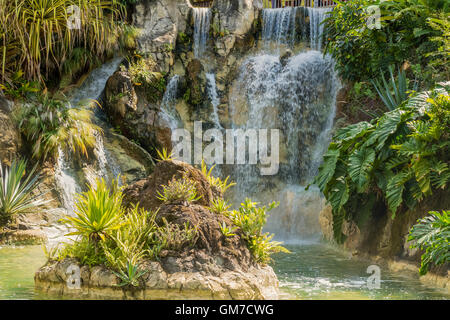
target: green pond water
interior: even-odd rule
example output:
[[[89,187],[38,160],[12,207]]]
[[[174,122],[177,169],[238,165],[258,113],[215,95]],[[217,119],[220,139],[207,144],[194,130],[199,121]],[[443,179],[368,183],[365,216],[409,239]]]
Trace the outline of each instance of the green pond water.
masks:
[[[351,260],[342,252],[329,246],[314,243],[305,245],[288,246],[292,254],[280,254],[274,257],[273,267],[279,278],[283,299],[446,299],[450,298],[446,293],[423,285],[414,274],[407,274],[391,273],[381,268],[381,282],[380,289],[369,290],[366,282],[369,274],[365,273],[369,263]],[[45,256],[40,246],[28,246],[18,247],[2,246],[0,250],[0,299],[49,299],[34,292],[34,272],[45,263]]]

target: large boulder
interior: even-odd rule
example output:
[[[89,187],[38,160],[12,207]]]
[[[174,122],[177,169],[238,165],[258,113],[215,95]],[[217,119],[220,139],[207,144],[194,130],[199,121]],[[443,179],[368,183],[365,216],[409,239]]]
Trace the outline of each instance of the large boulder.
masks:
[[[196,235],[191,242],[176,248],[165,249],[160,252],[158,261],[143,260],[140,264],[140,269],[146,271],[145,275],[140,279],[138,287],[118,287],[119,280],[112,271],[103,266],[86,267],[71,259],[67,259],[58,262],[50,261],[35,273],[35,285],[38,290],[53,295],[70,297],[137,299],[274,299],[278,297],[278,279],[270,266],[258,264],[252,256],[240,230],[236,230],[232,236],[224,236],[220,228],[225,224],[229,226],[233,224],[225,215],[212,212],[209,207],[212,200],[223,196],[215,187],[210,185],[204,174],[199,170],[185,163],[173,159],[158,162],[153,173],[147,178],[127,187],[124,191],[124,205],[129,206],[138,204],[148,210],[156,210],[155,222],[161,226],[176,226],[184,230],[186,224],[196,229]],[[193,203],[177,200],[163,203],[157,197],[159,190],[173,178],[178,179],[189,179],[193,181],[201,198]],[[80,290],[72,290],[67,283],[69,271],[74,269],[80,269]]]
[[[162,72],[168,72],[170,68],[174,63],[174,50],[178,33],[185,30],[187,18],[190,7],[189,0],[163,0],[159,1],[153,0],[144,0],[136,4],[133,16],[133,23],[136,27],[141,29],[141,33],[138,39],[138,45],[139,51],[151,55],[161,68]]]
[[[186,163],[176,160],[168,160],[164,161],[159,161],[156,165],[152,174],[147,178],[139,181],[127,187],[124,191],[124,205],[137,204],[149,210],[155,210],[161,206],[162,201],[158,199],[158,193],[162,192],[162,185],[167,185],[173,178],[180,179],[184,177],[193,180],[197,190],[197,194],[202,197],[194,203],[204,206],[210,206],[213,199],[221,196],[220,191],[215,187],[210,185],[206,178],[201,171]]]
[[[119,129],[122,134],[130,139],[137,141],[147,150],[160,149],[164,147],[170,149],[171,147],[171,131],[169,125],[161,114],[159,104],[160,100],[153,102],[149,102],[145,89],[134,86],[127,70],[119,70],[112,75],[106,83],[104,108],[109,117],[110,121],[114,127]]]

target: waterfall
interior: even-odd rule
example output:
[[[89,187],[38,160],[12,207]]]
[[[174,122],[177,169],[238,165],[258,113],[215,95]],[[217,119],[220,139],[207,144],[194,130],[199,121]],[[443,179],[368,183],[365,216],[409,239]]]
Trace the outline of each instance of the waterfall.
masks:
[[[334,8],[317,8],[307,7],[309,19],[310,29],[310,45],[312,49],[320,51],[322,46],[322,38],[324,26],[322,23],[326,17],[328,12],[332,11]]]
[[[325,57],[318,51],[311,50],[294,55],[282,64],[278,55],[264,54],[248,58],[241,66],[240,75],[233,85],[230,106],[234,128],[250,129],[267,128],[280,129],[280,169],[278,175],[267,178],[260,176],[258,168],[254,165],[238,165],[232,175],[236,182],[234,201],[242,201],[242,195],[247,195],[264,203],[269,199],[278,200],[281,204],[269,218],[266,230],[273,232],[284,239],[296,239],[319,232],[318,223],[318,215],[325,201],[316,187],[305,192],[305,186],[317,172],[321,157],[328,145],[336,107],[335,103],[339,82],[334,70],[334,65],[331,57]]]
[[[194,57],[199,58],[205,53],[209,33],[211,16],[211,12],[210,8],[201,8],[193,7],[194,19]]]
[[[161,103],[161,116],[163,120],[167,123],[172,132],[176,129],[180,127],[181,120],[175,108],[176,101],[179,82],[179,75],[174,75],[169,81]]]
[[[262,13],[263,19],[263,25],[262,38],[265,42],[270,41],[274,41],[279,44],[282,43],[293,43],[295,39],[296,25],[296,19],[297,7],[284,7],[286,8],[270,9],[263,9]]]
[[[211,115],[211,118],[214,123],[214,126],[219,129],[223,129],[223,127],[221,126],[218,114],[218,107],[220,103],[220,100],[217,92],[217,88],[216,84],[215,75],[214,73],[206,73],[205,76],[206,76],[207,84],[207,93],[213,107],[213,111]]]
[[[55,169],[55,175],[56,185],[61,196],[62,203],[64,207],[69,214],[73,213],[74,206],[75,194],[80,192],[82,189],[80,185],[79,178],[75,173],[74,164],[70,154],[65,154],[62,148],[58,148],[58,157]],[[98,100],[103,92],[106,82],[111,75],[116,71],[122,59],[116,58],[104,64],[100,67],[92,71],[83,83],[81,87],[74,92],[70,100],[71,106],[80,105],[93,104],[92,100]],[[95,131],[96,143],[94,147],[94,154],[96,157],[96,162],[98,169],[93,172],[88,170],[84,170],[84,178],[90,183],[94,183],[97,178],[108,178],[108,176],[117,177],[121,170],[104,146],[102,135]],[[94,122],[101,122],[98,118],[98,114],[94,112],[95,117]]]

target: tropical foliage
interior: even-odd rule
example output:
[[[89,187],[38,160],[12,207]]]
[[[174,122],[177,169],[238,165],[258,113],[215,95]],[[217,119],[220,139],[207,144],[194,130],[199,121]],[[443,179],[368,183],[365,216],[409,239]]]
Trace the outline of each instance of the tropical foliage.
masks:
[[[202,196],[197,196],[197,191],[195,185],[193,181],[186,177],[180,179],[176,179],[175,177],[170,181],[169,181],[167,185],[162,185],[162,193],[158,192],[158,199],[164,202],[170,202],[179,200],[182,201],[193,202],[198,200]]]
[[[335,59],[337,68],[344,79],[355,81],[360,81],[375,78],[381,69],[385,73],[390,65],[401,65],[407,61],[412,65],[427,66],[432,59],[433,52],[440,52],[448,57],[448,53],[445,48],[448,44],[448,21],[449,9],[448,2],[444,0],[354,0],[345,2],[339,2],[325,22],[325,35],[327,42],[326,49]],[[447,79],[442,77],[448,69],[448,65],[436,63],[430,77],[441,81]],[[378,8],[380,12],[380,25],[377,27],[376,16]]]
[[[418,221],[418,223],[411,229],[410,233],[409,240],[413,242],[412,248],[418,248],[425,251],[421,260],[420,274],[425,275],[432,264],[438,265],[450,262],[450,211],[444,209],[442,213],[434,211],[429,212],[430,215]]]
[[[201,169],[201,170],[204,175],[207,179],[210,184],[211,185],[215,187],[223,194],[231,187],[237,184],[231,181],[229,182],[228,183],[229,177],[228,175],[223,181],[220,177],[213,177],[212,172],[215,167],[215,165],[211,166],[209,170],[208,170],[205,162],[202,158]]]
[[[41,194],[34,194],[33,191],[39,184],[39,175],[35,174],[36,168],[31,169],[30,172],[26,172],[26,161],[22,160],[13,160],[10,166],[6,166],[0,165],[0,226],[4,226],[12,220],[15,215],[27,212],[32,208],[40,205],[45,202],[40,198]]]
[[[1,82],[13,85],[12,76],[16,71],[23,71],[26,79],[40,81],[54,72],[60,75],[77,48],[84,48],[97,57],[104,57],[112,54],[117,47],[122,35],[123,25],[121,21],[124,16],[123,5],[116,0],[0,0],[0,54]]]
[[[92,123],[93,112],[88,108],[81,106],[71,106],[68,101],[52,98],[47,94],[39,95],[38,99],[26,104],[22,104],[15,112],[15,118],[20,131],[31,146],[32,155],[35,159],[44,160],[50,157],[56,158],[60,147],[65,152],[70,152],[78,156],[88,156],[88,152],[95,145],[96,139],[95,134],[101,134],[102,130]]]
[[[334,236],[337,241],[343,241],[342,226],[344,220],[352,220],[362,223],[371,213],[375,203],[382,200],[394,217],[401,207],[413,207],[426,196],[431,195],[434,189],[446,189],[450,179],[449,158],[450,96],[449,97],[450,83],[443,83],[432,91],[419,93],[410,98],[399,107],[370,122],[360,122],[340,129],[335,135],[314,182],[325,195],[333,210],[333,218]]]
[[[77,259],[83,264],[91,266],[103,264],[114,270],[121,281],[120,286],[139,286],[139,279],[145,274],[140,269],[140,264],[146,259],[154,260],[158,259],[161,250],[179,250],[187,246],[193,245],[197,239],[197,228],[186,223],[182,226],[170,223],[163,219],[162,223],[157,224],[155,220],[157,211],[150,212],[137,206],[127,209],[122,206],[123,193],[116,180],[109,187],[104,180],[99,180],[95,187],[91,186],[88,191],[79,195],[76,203],[75,216],[68,216],[63,220],[73,231],[67,235],[78,236],[74,241],[48,253],[49,259],[61,260],[67,257],[72,257]]]
[[[76,207],[74,211],[76,217],[68,216],[63,221],[71,227],[77,230],[67,235],[80,235],[87,238],[97,243],[100,239],[104,240],[106,236],[110,235],[112,231],[118,229],[121,225],[120,221],[123,214],[122,201],[122,194],[119,186],[116,180],[111,184],[111,190],[107,185],[104,179],[98,180],[96,186],[90,186],[88,191],[79,195],[76,203]]]
[[[270,261],[270,255],[274,253],[281,252],[289,253],[288,250],[281,246],[282,242],[271,241],[274,235],[270,235],[267,233],[263,233],[262,230],[267,221],[267,212],[278,206],[278,203],[273,202],[267,206],[258,207],[256,203],[247,198],[245,200],[237,210],[228,211],[226,214],[236,226],[240,228],[243,234],[243,238],[247,241],[248,248],[256,260],[262,263],[266,263]],[[235,230],[226,228],[221,232],[230,233]]]

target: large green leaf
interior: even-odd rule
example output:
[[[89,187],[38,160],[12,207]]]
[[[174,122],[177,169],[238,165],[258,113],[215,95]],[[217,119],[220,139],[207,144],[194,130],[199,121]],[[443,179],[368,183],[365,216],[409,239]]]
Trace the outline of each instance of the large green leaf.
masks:
[[[339,129],[333,138],[336,141],[344,140],[344,141],[361,137],[362,136],[366,133],[368,129],[373,127],[374,126],[369,123],[365,121],[347,126],[343,128]]]
[[[328,195],[328,200],[335,211],[339,212],[348,200],[349,196],[349,189],[344,176],[342,176],[338,178],[337,177],[336,181],[330,189]]]
[[[375,157],[375,152],[373,149],[365,148],[354,151],[349,158],[349,174],[353,182],[356,184],[358,192],[366,192],[369,182],[369,177]]]
[[[320,168],[319,174],[315,177],[314,183],[317,184],[321,191],[323,191],[328,183],[331,179],[335,173],[336,163],[339,157],[340,153],[339,149],[332,149],[331,145],[324,157],[324,161]]]

